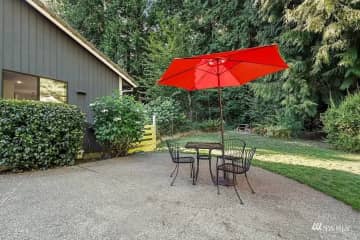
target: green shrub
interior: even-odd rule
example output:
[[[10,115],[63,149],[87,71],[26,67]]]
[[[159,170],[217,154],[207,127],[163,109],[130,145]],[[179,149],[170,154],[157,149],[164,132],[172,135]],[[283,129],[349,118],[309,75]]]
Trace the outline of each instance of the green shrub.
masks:
[[[11,169],[31,169],[48,168],[54,166],[60,166],[73,164],[77,153],[82,146],[84,116],[76,106],[64,104],[48,103],[33,101],[5,100],[0,99],[0,164]]]
[[[292,129],[287,128],[282,126],[277,126],[269,125],[271,126],[261,125],[259,124],[252,128],[252,132],[259,135],[264,136],[272,137],[277,138],[287,139],[291,138],[292,133],[293,133]]]
[[[179,103],[173,99],[165,97],[159,97],[156,99],[151,101],[147,104],[145,106],[146,111],[148,116],[156,115],[156,121],[160,134],[171,134],[177,132],[187,123],[185,115]]]
[[[350,95],[337,107],[335,106],[329,108],[325,113],[322,119],[324,125],[324,129],[327,134],[327,138],[329,142],[339,149],[355,152],[360,152],[360,92],[356,93],[358,94]]]
[[[266,126],[260,124],[256,124],[255,127],[252,128],[252,132],[259,135],[264,136],[267,134],[267,130]]]
[[[219,131],[220,127],[220,120],[205,120],[207,121],[200,122],[198,126],[201,131],[208,132],[214,132]]]
[[[291,129],[285,127],[279,126],[269,126],[265,128],[267,129],[266,130],[265,135],[271,137],[279,138],[288,139],[291,137],[292,131]]]
[[[94,114],[94,125],[96,140],[103,145],[111,156],[112,157],[123,156],[127,154],[129,149],[134,143],[139,141],[143,134],[145,119],[144,109],[142,104],[134,100],[134,98],[129,96],[120,96],[116,93],[111,96],[106,96],[98,99],[93,103],[89,105]]]

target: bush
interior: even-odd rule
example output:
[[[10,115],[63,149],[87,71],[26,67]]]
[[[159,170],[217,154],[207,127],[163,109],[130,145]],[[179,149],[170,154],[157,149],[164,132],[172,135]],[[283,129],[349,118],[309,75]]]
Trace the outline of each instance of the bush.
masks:
[[[220,120],[208,120],[201,122],[198,126],[201,131],[208,132],[215,132],[220,130]]]
[[[324,129],[327,134],[327,138],[329,142],[339,149],[355,152],[360,152],[360,91],[356,95],[349,95],[338,107],[334,106],[329,108],[325,113],[322,119],[324,125]]]
[[[259,135],[264,136],[267,134],[267,130],[266,126],[260,124],[256,124],[255,127],[252,128],[252,132]]]
[[[287,139],[291,138],[292,131],[293,130],[288,128],[280,126],[269,126],[266,128],[266,132],[265,135],[271,137]]]
[[[282,126],[277,126],[269,125],[271,126],[261,125],[259,124],[252,128],[252,132],[259,135],[264,136],[272,137],[277,138],[287,139],[291,138],[292,133],[292,129],[287,128]]]
[[[0,164],[14,170],[17,169],[31,169],[48,168],[54,166],[73,165],[76,156],[82,144],[84,116],[76,106],[64,104],[48,103],[33,101],[5,100],[0,99]]]
[[[156,115],[156,120],[158,128],[160,134],[171,134],[179,131],[186,121],[186,117],[179,103],[173,99],[165,97],[159,97],[156,99],[151,101],[147,104],[145,106],[146,111],[148,116]]]
[[[140,140],[143,134],[145,119],[144,109],[142,104],[134,100],[134,98],[129,96],[120,96],[117,94],[113,94],[115,95],[102,97],[97,100],[93,103],[89,105],[94,114],[94,125],[96,140],[103,145],[109,154],[113,157],[123,156],[127,154],[132,145]]]

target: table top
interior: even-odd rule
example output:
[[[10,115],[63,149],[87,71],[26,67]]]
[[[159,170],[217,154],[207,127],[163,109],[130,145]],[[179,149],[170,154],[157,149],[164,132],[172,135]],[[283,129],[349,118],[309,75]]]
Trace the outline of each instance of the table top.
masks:
[[[222,144],[217,142],[187,142],[185,146],[185,148],[202,149],[208,149],[212,150],[213,149],[217,149],[221,150],[222,148]]]

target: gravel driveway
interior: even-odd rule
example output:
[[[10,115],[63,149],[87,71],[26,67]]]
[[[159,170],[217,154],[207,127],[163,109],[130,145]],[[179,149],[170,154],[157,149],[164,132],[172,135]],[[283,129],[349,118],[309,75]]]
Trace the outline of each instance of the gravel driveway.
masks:
[[[211,182],[206,161],[202,163],[198,184],[193,186],[189,177],[189,170],[187,166],[181,168],[174,187],[169,186],[170,180],[169,175],[173,167],[166,153],[154,153],[152,154],[137,154],[129,157],[81,164],[76,166],[18,174],[10,174],[0,175],[0,239],[52,239],[82,239],[86,240],[95,239],[215,239],[360,239],[360,213],[345,204],[292,180],[255,167],[250,170],[249,178],[257,194],[251,194],[243,176],[238,177],[240,192],[245,204],[240,205],[232,188],[221,187],[221,195],[217,195],[215,186]]]

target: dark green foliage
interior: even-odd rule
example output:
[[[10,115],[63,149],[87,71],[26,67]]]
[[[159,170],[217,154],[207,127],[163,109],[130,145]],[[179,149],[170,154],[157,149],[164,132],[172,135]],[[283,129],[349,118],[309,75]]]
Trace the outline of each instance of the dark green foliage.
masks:
[[[148,117],[155,115],[158,129],[161,134],[169,135],[179,131],[182,125],[190,123],[185,121],[186,117],[179,103],[173,99],[164,97],[159,97],[154,100],[150,101],[145,107]]]
[[[324,129],[327,133],[327,137],[328,141],[338,148],[344,150],[356,152],[360,152],[360,92],[353,95],[349,95],[338,107],[333,106],[327,110],[323,117]]]
[[[184,57],[188,55],[187,48],[188,40],[187,42],[187,37],[190,33],[188,28],[186,25],[182,24],[179,17],[167,17],[161,12],[159,13],[159,22],[157,26],[157,29],[150,33],[147,43],[147,47],[146,60],[144,60],[144,64],[143,79],[141,79],[142,87],[146,89],[146,100],[150,101],[150,100],[155,99],[160,95],[167,96],[181,95],[176,97],[178,98],[184,97],[187,92],[174,88],[158,87],[155,81],[159,79],[170,63],[173,58],[178,57]]]
[[[94,126],[96,138],[107,150],[112,157],[123,156],[127,154],[130,147],[141,139],[143,133],[145,121],[145,115],[143,105],[139,102],[135,101],[133,97],[127,96],[119,96],[117,93],[110,96],[105,96],[98,99],[89,106],[94,114]]]
[[[47,103],[34,101],[0,100],[0,164],[13,169],[35,169],[46,168],[73,164],[76,156],[81,147],[83,135],[84,116],[76,106],[61,104]]]
[[[242,87],[236,88],[232,88],[224,89],[223,94],[224,101],[223,101],[225,120],[227,125],[233,125],[235,126],[241,124],[247,124],[253,122],[257,117],[257,113],[256,109],[253,109],[253,104],[254,100],[253,91],[247,85]]]
[[[145,50],[144,38],[145,38],[149,29],[145,18],[146,16],[147,0],[108,1],[110,0],[61,0],[61,4],[58,4],[56,11],[68,21],[71,25],[77,29],[89,40],[96,46],[105,53],[115,62],[119,64],[131,74],[135,77],[142,77],[143,54]]]
[[[197,125],[200,130],[206,132],[214,132],[219,131],[220,127],[220,123],[222,123],[218,120],[206,120],[204,121],[203,121]]]
[[[289,139],[292,135],[293,132],[292,129],[281,126],[275,125],[277,126],[269,125],[265,125],[257,124],[252,128],[252,132],[262,136],[265,136],[277,138]]]
[[[59,8],[63,16],[97,45],[138,79],[141,84],[139,91],[141,100],[148,102],[160,96],[173,98],[180,103],[184,112],[190,121],[200,121],[219,118],[217,91],[209,90],[189,93],[175,88],[159,87],[156,82],[174,57],[181,57],[230,50],[267,44],[277,43],[280,47],[281,53],[291,68],[286,71],[265,77],[242,87],[224,90],[223,98],[224,106],[224,117],[227,125],[232,126],[241,123],[262,124],[282,129],[289,129],[293,136],[304,130],[317,130],[321,128],[320,116],[330,105],[330,99],[339,103],[349,94],[359,90],[360,74],[360,1],[326,0],[279,0],[179,1],[162,0],[152,1],[139,0],[121,1],[97,0],[62,0]]]

